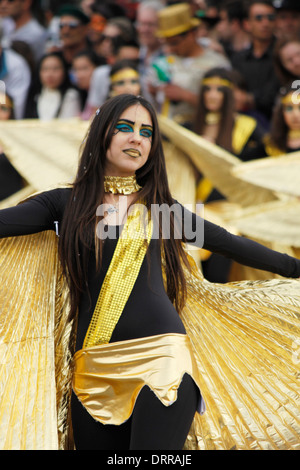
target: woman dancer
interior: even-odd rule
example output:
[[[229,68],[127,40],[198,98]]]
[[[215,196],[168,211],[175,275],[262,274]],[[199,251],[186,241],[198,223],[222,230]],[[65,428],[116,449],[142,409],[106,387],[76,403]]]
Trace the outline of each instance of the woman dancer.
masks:
[[[300,261],[229,233],[220,227],[205,221],[187,211],[171,197],[168,187],[160,134],[155,113],[151,105],[140,96],[121,95],[107,101],[95,116],[85,141],[76,178],[72,187],[57,189],[38,195],[18,206],[0,211],[0,236],[5,237],[56,229],[59,233],[59,253],[70,286],[71,316],[77,315],[76,351],[74,357],[72,419],[76,449],[182,449],[195,413],[203,410],[197,367],[186,331],[179,315],[185,300],[186,286],[184,273],[189,264],[182,244],[186,241],[202,246],[203,239],[197,230],[198,225],[204,229],[204,248],[221,253],[243,263],[291,277],[300,277]],[[155,211],[156,205],[175,209],[163,213],[163,222]],[[164,265],[166,290],[163,283],[162,260]]]

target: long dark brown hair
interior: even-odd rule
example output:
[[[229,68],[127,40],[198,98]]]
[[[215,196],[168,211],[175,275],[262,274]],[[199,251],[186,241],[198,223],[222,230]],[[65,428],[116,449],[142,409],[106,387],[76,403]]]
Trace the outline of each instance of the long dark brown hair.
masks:
[[[174,203],[169,190],[161,136],[155,111],[150,103],[142,97],[126,94],[112,98],[105,102],[96,114],[91,124],[81,150],[81,154],[77,174],[72,187],[72,193],[66,208],[60,232],[59,247],[59,253],[63,268],[69,282],[71,301],[71,316],[75,315],[79,302],[81,293],[86,289],[88,258],[91,251],[99,241],[95,236],[95,229],[97,221],[96,215],[97,207],[104,201],[104,169],[107,151],[110,145],[114,130],[121,114],[128,108],[137,104],[142,105],[150,114],[153,126],[153,133],[151,149],[148,159],[144,166],[136,172],[137,182],[142,186],[142,190],[137,194],[136,199],[142,200],[149,211],[152,204],[161,204],[165,203],[170,206]],[[174,217],[171,211],[171,223],[170,238],[161,240],[165,256],[165,265],[167,285],[167,294],[179,312],[184,305],[186,293],[186,286],[182,263],[188,264],[182,245],[182,241],[175,238],[173,229]],[[95,251],[101,259],[101,249]]]
[[[224,97],[223,104],[220,111],[221,115],[221,120],[219,126],[219,132],[215,143],[228,151],[232,152],[232,133],[234,122],[234,97],[232,89],[225,86],[222,89]],[[194,132],[199,135],[203,135],[205,124],[205,117],[207,112],[208,112],[204,103],[204,94],[206,90],[206,86],[201,84],[193,128]],[[212,68],[204,75],[203,79],[208,78],[216,77],[228,80],[232,83],[232,79],[229,71],[222,68]]]
[[[284,108],[281,100],[286,96],[291,93],[295,92],[295,88],[292,87],[293,83],[292,81],[285,86],[280,88],[278,95],[276,99],[271,121],[269,139],[271,143],[276,145],[280,151],[285,152],[288,150],[287,145],[287,141],[288,133],[289,129],[285,121],[283,112]]]
[[[280,55],[283,48],[289,44],[296,43],[300,44],[300,40],[299,36],[293,36],[295,37],[282,38],[276,41],[274,48],[273,55],[274,66],[275,72],[279,80],[281,85],[285,86],[289,82],[299,79],[299,77],[294,75],[289,71],[285,67],[282,62]]]

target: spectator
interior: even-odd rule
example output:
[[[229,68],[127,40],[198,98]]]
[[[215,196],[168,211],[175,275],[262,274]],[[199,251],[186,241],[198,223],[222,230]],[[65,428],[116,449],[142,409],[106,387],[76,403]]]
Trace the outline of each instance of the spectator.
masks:
[[[218,38],[222,45],[226,54],[230,58],[235,53],[250,47],[250,41],[249,34],[244,30],[245,10],[242,2],[238,0],[230,0],[220,4],[219,15],[220,19],[215,28],[218,36]]]
[[[127,94],[139,95],[141,92],[141,86],[139,72],[136,63],[129,60],[120,60],[115,63],[111,68],[110,77],[110,87],[109,96],[111,97],[122,94],[129,93]]]
[[[156,81],[153,79],[153,91],[156,97],[158,110],[181,123],[191,122],[197,104],[200,82],[205,72],[215,66],[230,66],[229,62],[223,55],[202,47],[197,41],[196,32],[199,23],[198,19],[192,17],[190,7],[188,3],[182,3],[169,6],[158,12],[159,24],[157,35],[164,40],[166,53],[169,55],[166,59],[154,61],[153,66],[157,72]]]
[[[105,64],[105,60],[100,58],[91,50],[85,50],[87,51],[82,51],[75,55],[72,64],[72,72],[74,76],[74,81],[80,93],[82,101],[82,106],[83,110],[81,114],[81,119],[89,119],[91,113],[88,107],[87,101],[87,97],[91,84],[92,76],[97,67]]]
[[[254,157],[258,156],[257,149],[264,155],[261,145],[264,132],[260,127],[254,118],[240,114],[235,111],[234,86],[231,76],[231,71],[220,68],[214,68],[205,74],[201,84],[198,106],[193,129],[197,134],[211,142],[233,153],[243,160],[248,160]],[[210,282],[227,282],[231,266],[231,261],[217,254],[204,251],[201,251],[203,273]],[[197,200],[202,203],[207,203],[222,199],[225,197],[214,188],[212,183],[200,174],[197,189]]]
[[[158,12],[164,7],[164,3],[158,0],[150,1],[152,0],[147,0],[140,3],[137,9],[136,24],[138,39],[140,45],[139,66],[140,77],[142,86],[143,94],[147,99],[151,100],[152,96],[148,89],[147,79],[152,70],[152,63],[156,58],[164,56],[161,40],[155,35],[158,27]]]
[[[264,142],[264,147],[266,155],[271,156],[277,156],[293,152],[300,150],[300,105],[299,88],[298,90],[294,87],[294,83],[291,83],[286,86],[281,88],[276,101],[276,105],[273,112],[270,134],[266,138]]]
[[[1,40],[2,31],[0,27],[0,80],[5,84],[6,92],[9,96],[11,96],[14,103],[14,114],[16,119],[20,119],[24,117],[24,113],[27,96],[31,81],[31,73],[29,65],[24,58],[9,47],[2,47]]]
[[[300,5],[298,0],[274,0],[273,4],[274,4],[277,12],[276,17],[276,37],[280,39],[285,38],[296,36],[300,37]]]
[[[38,61],[44,53],[47,39],[47,31],[37,20],[34,16],[33,12],[36,2],[35,0],[1,0],[1,15],[10,17],[14,23],[13,29],[8,32],[4,38],[9,44],[13,41],[22,41],[26,43],[31,47],[35,60]]]
[[[107,18],[97,11],[93,11],[91,16],[87,34],[88,39],[92,46],[95,51],[97,51],[97,47],[99,43],[101,43],[103,31],[105,27],[107,22]]]
[[[299,36],[294,38],[283,38],[277,41],[274,51],[274,56],[275,70],[281,84],[284,85],[290,81],[299,79],[300,75],[300,40]]]
[[[36,79],[33,82],[27,103],[26,118],[38,118],[42,120],[50,120],[56,118],[61,118],[61,119],[74,117],[79,115],[81,111],[81,100],[78,92],[70,83],[68,72],[68,66],[60,52],[50,52],[43,57],[40,62]]]
[[[138,42],[137,41],[133,39],[128,41],[122,40],[121,38],[117,38],[115,45],[115,49],[117,56],[117,60],[126,59],[132,60],[133,61],[137,63],[139,62],[140,51],[140,47]],[[113,62],[117,61],[116,60],[116,57],[115,57]]]
[[[270,1],[266,0],[254,0],[249,6],[246,13],[247,17],[245,22],[245,26],[250,35],[251,41],[251,45],[249,49],[237,53],[232,56],[231,61],[234,68],[240,71],[245,78],[249,89],[249,105],[263,113],[269,121],[271,117],[274,101],[279,88],[279,81],[274,72],[273,53],[275,42],[275,24],[276,12]]]
[[[89,45],[87,39],[88,24],[90,20],[88,16],[78,7],[71,5],[65,5],[57,12],[60,19],[59,23],[61,46],[61,50],[65,60],[70,68],[74,57],[79,51],[88,49]]]
[[[102,0],[101,3],[94,2],[90,7],[91,13],[90,18],[90,22],[88,32],[88,37],[90,42],[96,47],[101,42],[103,30],[106,25],[107,21],[113,18],[126,16],[125,11],[119,4],[109,0]]]
[[[205,74],[200,86],[199,100],[194,125],[194,131],[201,136],[234,154],[244,161],[250,160],[256,154],[255,150],[261,142],[264,132],[253,117],[242,115],[236,112],[234,92],[234,83],[232,79],[231,71],[220,68],[213,68]]]
[[[108,64],[112,64],[115,60],[114,55],[115,47],[114,40],[118,41],[118,39],[126,42],[131,41],[136,39],[136,31],[133,25],[129,19],[125,17],[119,17],[115,18],[112,18],[108,20],[97,43],[93,43],[93,47],[97,54],[104,56]]]
[[[2,148],[0,146],[0,201],[5,199],[20,190],[21,190],[24,185],[23,183],[23,179],[20,175],[12,165],[4,153]],[[0,92],[0,121],[5,121],[9,120],[14,119],[14,106],[12,98],[8,95],[4,93]]]

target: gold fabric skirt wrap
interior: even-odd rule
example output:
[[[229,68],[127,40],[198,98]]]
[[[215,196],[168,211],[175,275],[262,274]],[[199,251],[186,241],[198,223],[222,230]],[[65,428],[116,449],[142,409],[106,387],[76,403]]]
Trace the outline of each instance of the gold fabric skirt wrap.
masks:
[[[158,398],[165,406],[169,406],[176,401],[178,388],[185,373],[189,374],[199,387],[198,370],[197,365],[194,359],[189,339],[186,335],[178,334],[164,334],[144,338],[99,345],[77,351],[74,356],[73,389],[79,400],[94,419],[104,424],[110,424],[119,425],[126,421],[132,414],[138,394],[144,386],[148,385]],[[201,414],[205,408],[200,393],[198,410]]]

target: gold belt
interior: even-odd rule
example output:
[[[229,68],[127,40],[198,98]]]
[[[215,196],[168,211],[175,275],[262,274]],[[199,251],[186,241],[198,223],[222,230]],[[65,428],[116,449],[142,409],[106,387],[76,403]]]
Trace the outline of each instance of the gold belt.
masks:
[[[77,351],[74,357],[73,390],[82,404],[94,419],[104,424],[113,424],[118,425],[124,422],[131,416],[138,394],[144,385],[148,385],[165,406],[169,406],[176,401],[178,388],[185,373],[191,376],[200,389],[197,364],[194,359],[189,339],[186,335],[178,334],[163,334],[149,337],[100,345]],[[200,393],[198,412],[204,411]]]

